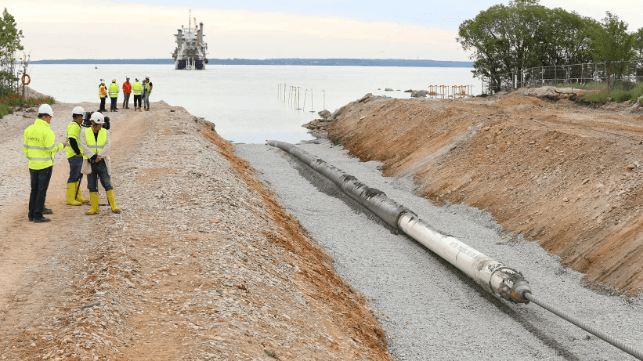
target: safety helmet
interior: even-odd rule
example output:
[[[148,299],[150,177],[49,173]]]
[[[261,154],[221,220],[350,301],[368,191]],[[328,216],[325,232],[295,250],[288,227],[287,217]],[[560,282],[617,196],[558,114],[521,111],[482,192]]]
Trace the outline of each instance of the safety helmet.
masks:
[[[116,79],[113,79],[112,82],[115,83],[116,81]]]
[[[100,83],[104,83],[106,81],[104,79],[100,79]]]
[[[39,106],[38,114],[46,114],[52,117],[54,116],[54,113],[50,105],[48,104],[43,104]]]
[[[101,113],[97,112],[95,112],[91,115],[90,120],[96,124],[105,124],[104,117]]]
[[[75,115],[82,115],[84,113],[84,109],[82,107],[78,106],[72,110],[72,116]]]

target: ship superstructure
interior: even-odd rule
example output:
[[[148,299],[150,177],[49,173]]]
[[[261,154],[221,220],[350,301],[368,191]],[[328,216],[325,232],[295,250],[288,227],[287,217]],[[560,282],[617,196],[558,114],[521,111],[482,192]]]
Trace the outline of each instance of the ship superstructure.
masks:
[[[203,70],[208,62],[207,55],[207,44],[203,40],[203,24],[202,22],[197,25],[196,19],[194,19],[195,28],[192,28],[191,21],[191,11],[190,16],[189,25],[187,29],[182,26],[175,35],[177,46],[172,56],[175,61],[175,68],[180,70],[184,69],[189,70],[195,69],[199,70]]]

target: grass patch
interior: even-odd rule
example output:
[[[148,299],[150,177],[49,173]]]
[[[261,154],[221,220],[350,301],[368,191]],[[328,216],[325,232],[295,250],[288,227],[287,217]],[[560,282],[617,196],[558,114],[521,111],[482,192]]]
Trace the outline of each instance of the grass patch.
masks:
[[[610,97],[612,101],[619,103],[625,102],[629,100],[636,101],[639,97],[643,95],[643,83],[637,84],[637,86],[630,90],[617,89],[613,89],[609,91],[604,91],[600,93],[594,94],[587,94],[580,99],[582,100],[597,102],[607,102]]]
[[[38,106],[42,104],[47,104],[51,105],[55,103],[55,99],[52,97],[28,98],[23,97],[15,94],[10,94],[5,96],[0,97],[0,119],[6,115],[12,114],[15,108],[26,108]]]

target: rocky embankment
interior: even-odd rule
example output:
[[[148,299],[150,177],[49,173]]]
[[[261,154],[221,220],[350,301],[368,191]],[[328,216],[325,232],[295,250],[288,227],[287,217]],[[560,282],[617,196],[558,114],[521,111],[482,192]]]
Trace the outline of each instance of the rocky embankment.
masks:
[[[149,113],[127,110],[111,113],[112,161],[116,202],[124,212],[113,215],[105,203],[97,216],[84,216],[87,206],[77,207],[64,205],[68,166],[63,153],[58,153],[46,204],[55,211],[49,224],[27,223],[29,175],[22,151],[22,131],[33,122],[33,112],[21,111],[0,120],[0,142],[5,151],[0,171],[0,360],[389,360],[382,330],[360,296],[334,272],[331,260],[314,243],[301,226],[281,206],[247,163],[234,155],[232,145],[218,136],[212,123],[190,115],[185,109],[154,102]],[[56,104],[52,128],[61,140],[76,105],[95,110],[98,104]],[[101,203],[106,202],[101,187]]]
[[[464,100],[427,101],[416,99],[394,99],[368,95],[306,126],[344,147],[361,160],[381,162],[385,176],[413,177],[420,193],[437,204],[461,203],[491,212],[497,221],[518,240],[537,240],[545,250],[560,257],[561,263],[585,274],[584,282],[588,286],[612,293],[639,294],[643,288],[643,235],[639,231],[643,226],[643,114],[640,103],[598,105],[598,109],[579,106],[568,99],[573,91],[547,87],[540,89],[526,89],[510,94]]]

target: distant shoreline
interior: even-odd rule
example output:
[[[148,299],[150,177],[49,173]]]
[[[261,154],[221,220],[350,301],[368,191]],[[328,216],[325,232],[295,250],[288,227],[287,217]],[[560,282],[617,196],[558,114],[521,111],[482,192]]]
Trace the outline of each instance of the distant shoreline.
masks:
[[[310,66],[381,66],[404,67],[460,67],[473,68],[473,62],[451,61],[423,60],[389,59],[299,59],[295,58],[291,59],[238,59],[210,59],[208,65],[287,65]],[[61,60],[45,60],[31,61],[30,64],[88,64],[92,65],[105,64],[174,64],[174,60],[170,59],[65,59]]]

